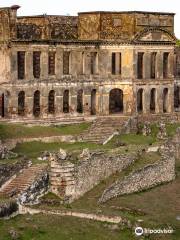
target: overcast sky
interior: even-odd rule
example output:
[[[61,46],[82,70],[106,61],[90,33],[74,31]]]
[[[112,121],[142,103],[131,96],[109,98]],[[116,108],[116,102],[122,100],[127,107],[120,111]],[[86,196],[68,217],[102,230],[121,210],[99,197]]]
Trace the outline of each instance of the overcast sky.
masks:
[[[135,10],[144,11],[153,11],[172,12],[176,13],[175,20],[175,31],[176,37],[180,38],[180,0],[170,0],[172,1],[166,0],[0,0],[0,7],[6,6],[6,7],[14,5],[19,5],[22,7],[18,11],[18,15],[28,15],[45,14],[43,13],[50,14],[60,15],[64,14],[77,15],[78,12],[85,11],[103,10],[104,11],[131,11]]]

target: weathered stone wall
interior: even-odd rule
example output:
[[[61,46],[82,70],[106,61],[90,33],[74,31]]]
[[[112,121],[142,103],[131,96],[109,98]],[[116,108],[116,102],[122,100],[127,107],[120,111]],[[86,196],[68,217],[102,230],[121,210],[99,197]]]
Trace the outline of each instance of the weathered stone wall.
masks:
[[[175,179],[175,158],[173,154],[167,146],[163,146],[162,152],[162,156],[160,161],[154,164],[145,166],[144,168],[135,171],[130,174],[123,179],[125,180],[115,182],[115,183],[108,187],[103,193],[99,201],[101,203],[105,202],[112,198],[126,194],[137,192],[151,188],[162,183],[171,181]]]
[[[170,31],[173,35],[174,27],[174,15],[172,14],[155,13],[135,12],[87,12],[85,13],[79,13],[79,19],[78,30],[79,38],[85,40],[105,39],[112,40],[118,40],[122,41],[127,40],[132,40],[135,35],[140,32],[147,28],[154,27],[158,27],[165,30]],[[151,37],[158,40],[162,38],[162,32],[160,32],[154,36],[148,36],[148,40]]]
[[[78,198],[91,189],[101,181],[116,172],[120,172],[121,171],[135,161],[137,158],[136,154],[129,154],[113,155],[111,156],[107,154],[101,153],[95,153],[95,152],[91,154],[87,154],[87,156],[83,156],[81,160],[79,160],[77,164],[73,164],[67,160],[58,160],[57,155],[52,155],[50,159],[51,163],[50,180],[51,187],[50,190],[54,193],[58,195],[66,200],[71,201]]]
[[[48,190],[49,188],[49,175],[47,170],[45,170],[38,176],[37,177],[33,182],[29,188],[18,196],[18,203],[25,205],[26,204],[31,204],[29,205],[37,204],[38,202],[39,197],[43,196]]]

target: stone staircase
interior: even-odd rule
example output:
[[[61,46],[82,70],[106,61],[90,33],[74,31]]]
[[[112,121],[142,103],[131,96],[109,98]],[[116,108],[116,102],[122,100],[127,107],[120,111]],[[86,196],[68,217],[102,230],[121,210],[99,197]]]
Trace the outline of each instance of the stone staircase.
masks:
[[[107,143],[113,136],[119,133],[122,128],[122,127],[129,117],[125,116],[106,116],[104,117],[100,117],[95,120],[89,129],[83,132],[84,133],[80,135],[79,140],[85,142],[90,142],[94,143],[103,144]]]
[[[37,165],[33,165],[28,168],[22,170],[22,172],[12,178],[7,182],[0,188],[0,196],[3,196],[14,197],[23,192],[31,186],[37,177],[38,176],[46,169],[47,165],[43,164],[35,164]]]

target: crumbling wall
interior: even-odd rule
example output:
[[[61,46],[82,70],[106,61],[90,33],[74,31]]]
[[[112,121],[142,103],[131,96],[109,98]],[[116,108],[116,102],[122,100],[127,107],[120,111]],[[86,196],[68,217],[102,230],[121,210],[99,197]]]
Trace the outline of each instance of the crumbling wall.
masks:
[[[99,152],[89,153],[87,149],[84,154],[82,153],[77,164],[73,164],[69,161],[67,156],[64,160],[58,159],[56,154],[50,156],[51,165],[50,177],[51,191],[58,195],[66,200],[71,201],[78,198],[98,184],[104,179],[105,179],[114,173],[122,171],[123,169],[127,167],[134,162],[137,158],[137,154],[130,154],[110,155],[103,153]]]
[[[49,187],[49,175],[47,170],[45,170],[38,176],[36,178],[28,189],[22,193],[18,196],[18,202],[21,204],[29,204],[31,205],[36,204],[38,203],[38,199],[48,191]]]
[[[118,181],[118,180],[104,191],[99,201],[101,203],[105,202],[113,198],[126,194],[137,192],[148,189],[165,182],[169,182],[175,179],[175,160],[174,153],[172,153],[170,148],[168,147],[170,146],[163,146],[162,151],[162,155],[161,160],[154,164],[148,165],[141,169],[139,169],[131,173],[122,180]]]

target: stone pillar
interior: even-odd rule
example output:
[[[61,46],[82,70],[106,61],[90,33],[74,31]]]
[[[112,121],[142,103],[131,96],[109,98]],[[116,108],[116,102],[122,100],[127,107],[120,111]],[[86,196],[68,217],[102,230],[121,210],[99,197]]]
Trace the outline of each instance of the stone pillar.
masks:
[[[156,57],[156,78],[161,79],[163,79],[163,53],[159,51],[158,50]]]
[[[48,78],[48,69],[49,71],[48,67],[49,68],[48,64],[48,60],[49,56],[48,53],[48,49],[44,50],[41,52],[40,66],[41,72],[41,77],[43,80],[47,80]]]
[[[25,103],[26,111],[26,115],[28,118],[32,118],[33,116],[33,112],[34,98],[34,94],[32,91],[32,95],[26,95]]]
[[[26,53],[25,68],[25,78],[26,80],[30,80],[34,79],[33,72],[33,52],[31,51],[27,51]]]
[[[143,113],[149,113],[150,111],[150,94],[148,90],[146,89],[144,89],[143,96]]]
[[[63,49],[62,49],[59,47],[57,47],[56,53],[55,68],[56,78],[58,79],[62,78],[63,72]]]
[[[98,54],[99,64],[98,62],[99,68],[99,73],[102,77],[102,75],[107,75],[105,74],[110,73],[109,70],[110,72],[109,67],[110,69],[109,62],[110,60],[109,55],[107,50],[100,50]]]
[[[40,116],[43,117],[47,117],[48,115],[48,93],[50,92],[46,92],[40,91]]]
[[[150,79],[151,77],[151,53],[149,52],[145,52],[143,58],[143,62],[144,60],[143,65],[144,65],[143,70],[143,75],[145,79]]]
[[[74,90],[72,91],[71,89],[69,99],[69,105],[70,113],[73,115],[77,115],[77,94]]]
[[[17,51],[12,50],[11,55],[11,80],[13,81],[18,79],[18,66],[17,63],[18,65],[17,60]]]
[[[174,54],[172,51],[169,55],[168,60],[168,78],[174,78]]]

